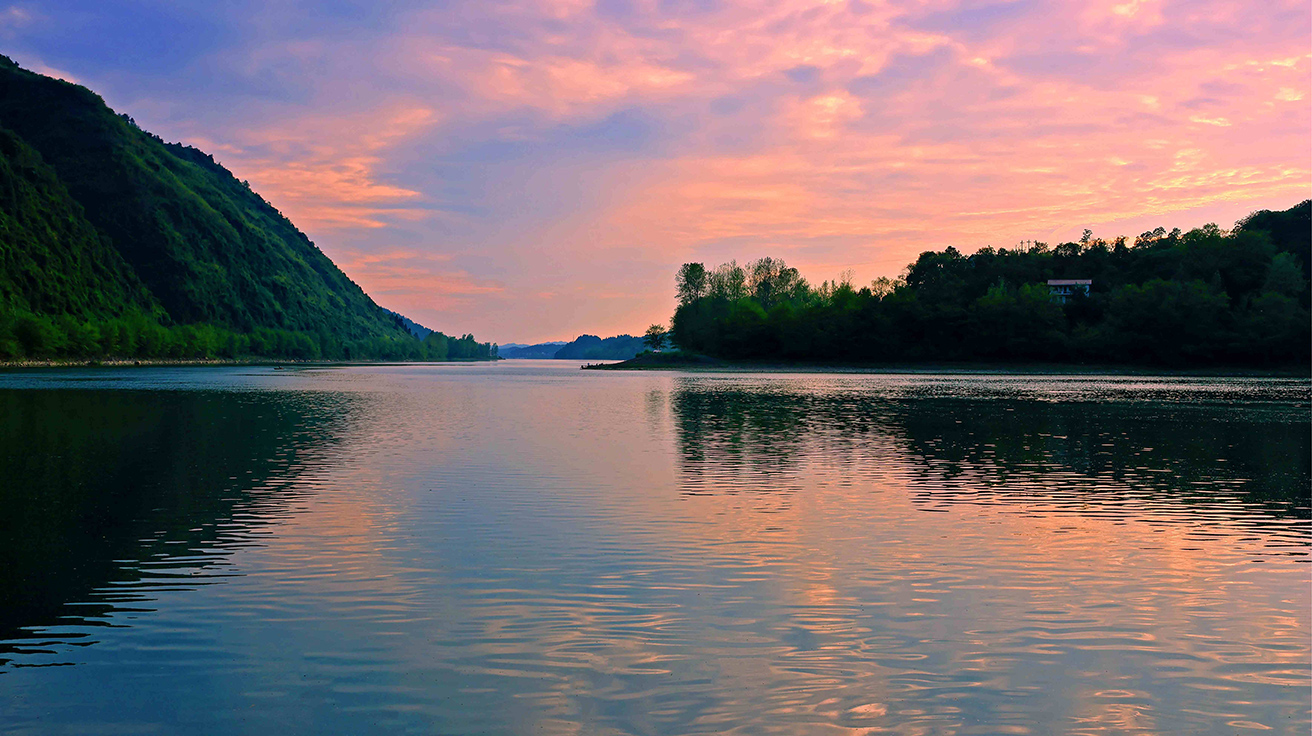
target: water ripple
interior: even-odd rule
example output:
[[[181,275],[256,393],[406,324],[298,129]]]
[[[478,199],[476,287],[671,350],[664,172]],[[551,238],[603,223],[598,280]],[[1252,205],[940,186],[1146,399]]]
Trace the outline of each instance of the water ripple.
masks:
[[[1309,724],[1309,384],[1308,380],[1123,377],[594,374],[555,364],[512,361],[490,366],[388,366],[276,372],[259,369],[33,372],[0,376],[0,497],[10,512],[0,544],[0,733],[136,732],[797,734],[1138,733],[1308,732]]]

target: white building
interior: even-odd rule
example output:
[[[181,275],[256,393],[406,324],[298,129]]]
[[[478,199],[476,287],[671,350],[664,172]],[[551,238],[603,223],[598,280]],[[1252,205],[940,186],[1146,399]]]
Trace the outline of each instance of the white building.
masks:
[[[1085,295],[1089,295],[1092,279],[1051,279],[1046,282],[1049,288],[1050,297],[1062,303],[1078,291]]]

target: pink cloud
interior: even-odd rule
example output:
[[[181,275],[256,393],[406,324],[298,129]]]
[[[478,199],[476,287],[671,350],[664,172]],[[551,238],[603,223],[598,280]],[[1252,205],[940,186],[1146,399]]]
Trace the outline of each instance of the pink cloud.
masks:
[[[338,256],[338,264],[352,276],[375,300],[392,309],[403,311],[417,318],[423,316],[434,329],[459,330],[459,326],[446,325],[441,316],[442,311],[465,306],[476,298],[503,293],[504,287],[495,281],[474,276],[462,270],[452,270],[449,264],[450,258],[427,250],[394,250],[385,252],[349,253]]]
[[[391,219],[420,220],[434,215],[422,192],[384,181],[379,171],[390,148],[439,124],[441,116],[431,108],[416,104],[392,103],[378,109],[337,116],[308,115],[232,132],[219,141],[201,138],[192,142],[217,154],[225,163],[250,181],[253,188],[278,206],[299,226],[312,232],[327,232],[340,229],[371,229],[387,227]]]
[[[295,102],[258,101],[258,113],[213,120],[170,113],[190,133],[301,225],[365,287],[438,320],[517,340],[631,330],[669,317],[671,274],[683,260],[783,255],[818,281],[852,265],[860,280],[896,273],[921,250],[952,244],[964,249],[1075,234],[1086,225],[1108,235],[1154,218],[1164,226],[1202,224],[1180,216],[1237,217],[1253,206],[1288,207],[1312,191],[1312,123],[1306,93],[1312,58],[1306,32],[1310,11],[1304,0],[1093,0],[1057,3],[897,2],[770,2],[709,4],[705,11],[674,12],[654,0],[606,13],[590,2],[474,3],[401,12],[373,36],[269,38],[232,54],[231,67],[249,78],[281,80],[304,95]],[[259,27],[275,29],[286,8],[275,3]],[[631,304],[620,308],[600,295],[626,294]]]

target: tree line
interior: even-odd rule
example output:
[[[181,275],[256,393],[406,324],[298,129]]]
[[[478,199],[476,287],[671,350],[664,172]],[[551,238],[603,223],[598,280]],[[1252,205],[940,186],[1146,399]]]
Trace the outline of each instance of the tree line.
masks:
[[[1186,232],[1158,228],[1134,238],[1101,239],[1086,230],[1081,240],[1052,246],[1039,242],[1001,249],[986,247],[969,256],[952,247],[922,253],[897,279],[881,278],[858,288],[848,274],[815,287],[781,259],[767,257],[741,266],[732,261],[709,270],[701,263],[686,263],[677,274],[678,303],[669,334],[680,349],[727,359],[838,362],[928,361],[1031,361],[1195,365],[1305,366],[1310,359],[1309,278],[1312,203],[1309,199],[1286,211],[1256,211],[1227,232],[1212,224]],[[1048,279],[1091,279],[1089,290],[1061,298],[1051,292]]]
[[[28,311],[0,309],[0,360],[41,359],[107,359],[188,360],[269,358],[293,360],[382,360],[405,361],[496,360],[498,347],[491,343],[480,343],[470,334],[456,338],[434,331],[420,341],[406,334],[342,339],[328,330],[304,331],[259,327],[245,333],[210,324],[162,325],[155,316],[138,313],[107,319],[80,319],[68,314],[57,316],[36,314]]]

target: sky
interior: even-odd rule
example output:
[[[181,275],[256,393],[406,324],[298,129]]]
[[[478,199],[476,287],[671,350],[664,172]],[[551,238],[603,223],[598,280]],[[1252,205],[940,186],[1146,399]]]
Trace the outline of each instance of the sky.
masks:
[[[641,332],[674,311],[674,274],[681,263],[782,257],[816,284],[851,269],[857,282],[897,274],[923,250],[1075,239],[1085,227],[1104,237],[1215,222],[1225,227],[1255,209],[1284,209],[1312,195],[1312,6],[1306,0],[780,1],[658,0],[412,2],[408,0],[46,0],[6,5],[0,0],[0,51],[27,68],[86,85],[151,132],[204,149],[279,208],[376,301],[434,329],[505,343]]]

